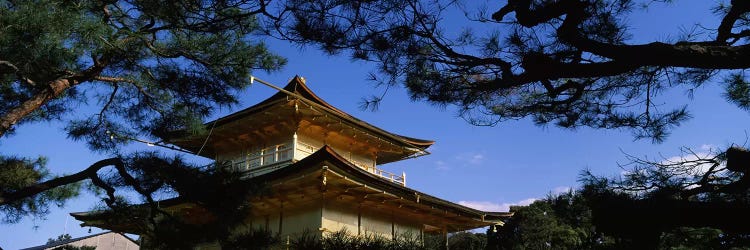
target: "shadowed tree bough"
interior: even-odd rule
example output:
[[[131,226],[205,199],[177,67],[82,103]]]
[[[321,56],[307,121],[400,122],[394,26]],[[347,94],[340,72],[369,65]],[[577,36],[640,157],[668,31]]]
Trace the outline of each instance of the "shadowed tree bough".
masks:
[[[593,216],[592,221],[598,231],[633,239],[648,248],[653,248],[664,241],[664,233],[686,228],[719,230],[718,236],[725,246],[745,246],[750,243],[750,219],[745,215],[750,209],[750,179],[747,175],[750,171],[750,152],[742,148],[732,147],[725,152],[704,152],[700,153],[687,149],[682,150],[685,155],[678,159],[665,159],[658,161],[630,157],[632,167],[620,178],[599,178],[585,171],[582,181],[585,186],[583,194],[588,200]]]
[[[414,98],[438,105],[456,105],[465,119],[476,125],[492,125],[510,119],[532,118],[538,124],[553,124],[566,128],[587,127],[603,129],[629,128],[637,138],[648,138],[658,143],[667,137],[671,129],[690,117],[687,109],[660,95],[669,89],[688,90],[689,95],[704,84],[717,84],[725,89],[724,97],[742,109],[750,110],[750,85],[744,72],[750,65],[750,1],[718,1],[713,8],[707,7],[704,12],[715,17],[716,24],[686,24],[695,26],[682,30],[665,30],[660,35],[674,38],[650,41],[629,33],[631,15],[646,11],[654,5],[669,4],[674,8],[695,3],[687,1],[578,0],[523,0],[489,1],[477,9],[475,2],[430,0],[378,1],[285,1],[276,19],[270,18],[267,23],[276,36],[303,45],[315,46],[332,54],[347,53],[354,59],[377,63],[379,74],[373,74],[372,79],[387,87],[402,85]],[[593,204],[595,225],[604,231],[625,235],[648,247],[655,248],[661,233],[685,227],[708,227],[723,230],[725,234],[746,237],[749,223],[742,212],[749,208],[746,199],[748,188],[745,172],[721,167],[721,158],[661,165],[635,159],[639,166],[623,179],[606,179],[585,175],[584,182]],[[364,106],[377,105],[382,95],[364,101]],[[713,167],[697,174],[690,174],[704,166],[703,162]],[[455,17],[462,12],[468,13],[464,20]],[[464,31],[455,27],[465,25]]]
[[[724,80],[727,99],[746,109],[750,107],[750,90],[743,70],[750,67],[749,22],[750,3],[746,1],[721,1],[715,9],[707,8],[706,13],[720,19],[718,26],[708,27],[697,25],[689,32],[666,30],[661,35],[679,36],[671,41],[633,42],[628,21],[629,15],[647,10],[650,5],[673,1],[595,0],[526,0],[488,1],[483,6],[471,1],[414,0],[396,1],[313,1],[292,0],[284,2],[277,19],[268,19],[269,26],[274,28],[276,36],[304,45],[313,45],[333,54],[347,52],[356,60],[377,62],[379,74],[374,74],[372,79],[387,86],[403,85],[414,99],[427,101],[437,105],[453,104],[459,107],[461,116],[476,125],[492,125],[505,120],[531,117],[537,124],[552,124],[567,128],[584,126],[603,129],[628,128],[639,138],[649,138],[655,141],[662,141],[672,128],[689,117],[687,109],[678,105],[663,107],[660,93],[667,89],[676,88],[692,90],[710,81]],[[365,101],[363,106],[376,105],[382,96],[376,96]],[[693,3],[688,1],[674,1],[674,8]],[[455,17],[463,11],[467,18]],[[463,31],[456,27],[466,23]]]
[[[259,18],[269,34],[302,44],[314,44],[333,54],[346,50],[356,59],[379,62],[381,74],[373,77],[387,86],[403,84],[414,98],[442,105],[457,104],[466,119],[477,125],[491,125],[504,120],[530,117],[540,124],[553,123],[562,127],[631,128],[636,136],[661,141],[673,127],[690,116],[684,107],[663,111],[658,101],[659,93],[670,88],[695,88],[713,80],[724,79],[727,98],[742,108],[750,108],[750,89],[742,70],[748,67],[748,14],[750,6],[746,1],[728,1],[713,10],[720,23],[702,33],[686,33],[674,41],[631,42],[626,17],[642,5],[668,1],[582,0],[492,2],[471,19],[480,26],[456,34],[441,26],[443,14],[470,8],[456,1],[312,1],[286,0],[267,7],[265,1],[39,1],[0,1],[0,137],[8,136],[22,123],[60,119],[68,122],[67,131],[71,138],[86,141],[94,150],[112,153],[114,157],[95,164],[80,173],[54,180],[44,169],[44,160],[4,156],[1,162],[0,205],[6,215],[43,214],[48,202],[61,202],[76,193],[77,188],[54,189],[60,185],[86,179],[106,192],[106,202],[115,209],[124,201],[113,194],[119,188],[131,189],[149,199],[150,194],[170,185],[163,174],[145,175],[141,166],[128,164],[143,158],[169,165],[180,161],[150,154],[120,155],[119,147],[135,137],[157,138],[167,131],[184,128],[200,133],[200,122],[214,107],[235,104],[234,94],[245,86],[251,69],[276,70],[285,62],[252,39]],[[72,109],[81,105],[94,108],[87,117],[73,115]],[[13,182],[13,173],[26,174],[25,182]],[[375,105],[380,96],[364,104]]]
[[[23,156],[0,156],[0,207],[4,222],[14,223],[24,216],[43,216],[51,205],[61,205],[69,198],[77,195],[82,181],[99,192],[107,206],[127,217],[127,209],[133,209],[131,202],[145,202],[142,220],[153,227],[157,221],[165,229],[171,222],[172,228],[185,223],[168,216],[154,204],[154,194],[165,192],[186,197],[199,204],[221,196],[193,190],[189,192],[184,189],[200,184],[212,192],[235,188],[236,201],[246,201],[247,196],[260,190],[247,184],[229,182],[237,179],[227,173],[202,171],[178,158],[168,157],[150,152],[127,153],[121,149],[135,137],[156,140],[167,131],[182,129],[195,133],[202,133],[202,122],[214,109],[236,104],[236,94],[249,85],[248,78],[252,70],[275,71],[285,64],[285,60],[269,52],[254,34],[258,27],[255,16],[265,12],[265,3],[260,1],[86,1],[42,0],[38,1],[0,1],[0,139],[12,136],[18,126],[32,122],[63,121],[69,138],[85,141],[93,151],[108,153],[108,157],[89,166],[80,166],[81,171],[67,176],[54,177],[46,167],[44,158],[34,159]],[[224,217],[247,211],[247,206],[231,204],[234,210],[226,211],[206,205],[206,209],[221,215],[216,218],[217,223],[228,222]],[[198,240],[217,235],[203,233],[204,238],[188,238]],[[183,232],[199,229],[185,226]]]
[[[562,194],[551,194],[546,198],[538,200],[527,206],[515,206],[510,209],[515,213],[502,227],[489,228],[488,233],[488,249],[748,249],[748,234],[714,227],[688,227],[705,221],[708,219],[693,217],[683,220],[679,226],[664,227],[660,219],[631,206],[620,208],[616,206],[623,204],[620,200],[608,207],[614,215],[605,218],[609,222],[603,222],[598,213],[609,211],[600,211],[600,207],[589,186]],[[671,213],[678,214],[682,210],[670,210]],[[653,227],[659,227],[660,232],[654,233]],[[628,223],[614,223],[613,221]],[[700,215],[706,218],[711,216]],[[737,219],[742,220],[740,215]]]

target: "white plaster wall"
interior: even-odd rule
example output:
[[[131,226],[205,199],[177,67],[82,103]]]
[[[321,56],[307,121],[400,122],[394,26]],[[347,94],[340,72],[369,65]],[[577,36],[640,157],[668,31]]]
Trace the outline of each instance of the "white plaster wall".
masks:
[[[288,235],[293,237],[299,235],[300,235],[306,231],[309,233],[318,233],[320,228],[322,227],[321,222],[321,207],[315,206],[310,209],[300,209],[289,211],[284,211],[282,230],[281,235],[284,236]]]
[[[351,234],[357,235],[358,231],[361,235],[375,235],[387,239],[391,239],[394,234],[398,237],[407,235],[413,237],[418,238],[421,230],[421,225],[397,214],[391,214],[386,210],[385,212],[376,207],[371,207],[365,206],[361,208],[360,224],[358,224],[359,205],[355,204],[328,202],[323,210],[323,218],[322,223],[327,232],[335,232],[345,228]]]
[[[279,227],[280,221],[282,229],[281,236],[292,235],[297,235],[306,231],[313,232],[318,232],[319,228],[321,228],[321,206],[307,206],[309,207],[298,208],[291,210],[283,210],[283,217],[279,218],[282,213],[269,214],[253,216],[249,222],[252,228],[256,230],[263,229],[267,229],[275,234],[279,233]]]
[[[359,163],[357,164],[370,167],[374,167],[374,163],[373,159],[369,156],[359,154],[351,153],[347,149],[343,149],[336,146],[331,146],[335,152],[342,156],[349,161]],[[309,137],[309,136],[298,134],[298,141],[305,143],[314,147],[318,150],[324,146],[323,142]],[[300,160],[303,158],[295,155],[295,156],[295,160]]]
[[[328,232],[335,232],[343,230],[346,230],[348,233],[356,235],[358,232],[358,215],[356,209],[349,208],[336,204],[326,204],[325,210],[323,208],[322,227]]]
[[[393,220],[390,215],[385,215],[381,213],[371,210],[367,209],[363,209],[361,221],[362,225],[362,234],[369,235],[374,235],[382,237],[386,239],[392,239],[392,226]]]
[[[402,223],[399,223],[395,224],[395,233],[396,237],[410,237],[416,239],[417,239],[421,238],[421,234],[422,226],[418,223],[414,222],[410,222],[403,220],[398,220]]]
[[[67,244],[68,245],[80,247],[83,246],[95,246],[97,250],[138,250],[139,246],[130,240],[117,233],[111,232],[108,233],[85,239]]]
[[[301,134],[298,133],[298,137],[297,139],[298,141],[309,145],[310,146],[314,147],[313,152],[323,147],[323,142],[318,140],[313,139],[308,136]],[[295,152],[294,160],[300,160],[306,157],[310,154],[309,152],[301,153]]]

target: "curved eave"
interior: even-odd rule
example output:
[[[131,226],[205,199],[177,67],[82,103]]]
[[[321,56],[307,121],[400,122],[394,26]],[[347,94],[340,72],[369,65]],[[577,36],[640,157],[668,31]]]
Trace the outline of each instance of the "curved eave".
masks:
[[[80,212],[68,213],[77,220],[82,221],[80,225],[82,227],[96,227],[109,230],[119,232],[139,234],[140,232],[136,229],[140,226],[133,222],[127,223],[128,222],[112,223],[110,220],[111,216],[110,215],[111,211],[92,211],[90,212]]]
[[[147,227],[140,223],[145,217],[149,208],[147,204],[137,204],[132,206],[129,216],[112,216],[113,210],[100,210],[68,213],[77,220],[81,221],[80,227],[96,227],[122,233],[141,234]],[[180,210],[201,207],[193,203],[185,201],[183,198],[178,197],[157,201],[160,208],[171,213],[180,213]]]
[[[513,212],[491,212],[474,209],[439,198],[401,185],[366,171],[352,164],[328,146],[324,147],[307,157],[286,167],[245,180],[264,184],[270,187],[288,182],[298,186],[299,183],[293,181],[303,179],[320,181],[322,172],[330,172],[329,176],[339,176],[338,181],[347,183],[351,186],[356,185],[371,190],[377,190],[377,194],[398,197],[395,202],[406,204],[413,207],[420,207],[427,211],[432,211],[430,216],[446,217],[445,220],[452,220],[456,226],[451,229],[455,231],[464,230],[495,224],[502,224],[503,220],[513,215]],[[70,213],[74,217],[83,222],[83,226],[95,226],[125,232],[132,232],[137,229],[137,225],[127,224],[112,225],[107,223],[108,211],[93,211],[95,212]],[[192,204],[179,197],[159,202],[161,207],[174,210]],[[295,188],[305,188],[300,185]],[[450,214],[454,218],[447,218]]]
[[[341,118],[380,134],[389,137],[393,137],[399,141],[418,147],[423,150],[435,143],[434,141],[414,138],[400,135],[392,133],[373,125],[359,119],[343,111],[328,103],[318,96],[306,85],[304,80],[300,76],[296,76],[283,88],[290,92],[296,93],[307,99],[327,108],[335,112],[332,112]],[[275,95],[280,95],[276,98],[286,97],[286,94],[280,92]]]
[[[296,163],[281,169],[256,177],[250,180],[265,180],[274,181],[302,173],[306,173],[317,170],[321,163],[328,163],[328,169],[332,171],[340,173],[350,179],[359,182],[376,189],[381,190],[414,202],[441,210],[478,220],[483,217],[487,225],[497,223],[513,215],[513,212],[491,212],[478,210],[448,201],[401,185],[375,175],[360,168],[351,163],[328,146],[324,146],[320,150]]]
[[[435,143],[435,141],[429,140],[421,139],[394,134],[393,135],[398,137],[407,142],[420,148],[424,150],[425,149],[429,147]]]
[[[301,77],[295,76],[283,89],[289,92],[294,93],[331,111],[329,112],[324,110],[320,112],[326,112],[340,119],[362,128],[380,136],[390,139],[406,147],[413,147],[422,151],[435,143],[434,141],[404,136],[389,132],[359,119],[333,106],[322,99],[309,89]],[[286,93],[279,91],[270,97],[252,106],[226,116],[205,123],[204,126],[218,127],[241,119],[278,104],[283,103],[296,98],[290,97]],[[171,138],[161,138],[167,141],[172,141],[187,134],[182,131],[177,131],[168,137]]]

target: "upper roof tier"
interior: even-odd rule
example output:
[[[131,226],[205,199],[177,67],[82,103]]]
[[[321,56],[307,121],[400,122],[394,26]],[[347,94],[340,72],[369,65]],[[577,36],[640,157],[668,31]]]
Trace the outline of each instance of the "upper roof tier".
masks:
[[[217,154],[250,145],[258,146],[258,142],[271,142],[276,138],[290,136],[295,133],[316,136],[325,144],[338,144],[357,151],[369,153],[376,157],[379,164],[391,162],[428,153],[424,151],[435,142],[433,141],[413,138],[392,133],[356,118],[322,100],[307,87],[303,78],[295,76],[282,90],[257,104],[205,124],[210,133],[206,135],[189,135],[183,131],[172,134],[165,141],[205,157],[215,158]]]

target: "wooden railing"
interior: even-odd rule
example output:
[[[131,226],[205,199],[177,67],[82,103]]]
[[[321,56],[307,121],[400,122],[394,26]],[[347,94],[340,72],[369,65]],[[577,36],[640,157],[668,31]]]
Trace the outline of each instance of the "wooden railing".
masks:
[[[368,168],[363,168],[367,171],[376,175],[380,177],[391,181],[406,187],[406,177],[405,173],[402,173],[402,175],[398,175],[384,170],[376,167],[370,167]]]
[[[406,185],[406,177],[404,172],[401,176],[384,170],[376,167],[374,164],[370,164],[352,159],[348,160],[356,166],[366,170],[367,171],[378,176],[404,186]],[[297,159],[301,159],[310,155],[317,151],[319,148],[303,142],[297,140],[297,144],[296,153],[300,155],[298,155]]]
[[[257,154],[250,157],[245,157],[245,159],[237,159],[223,165],[222,167],[230,167],[235,171],[245,172],[249,176],[254,176],[259,173],[274,169],[272,165],[277,167],[284,166],[276,163],[289,162],[294,158],[299,159],[304,158],[316,152],[319,148],[307,143],[297,141],[296,148],[292,148],[289,144],[281,144],[266,148],[258,152],[268,152],[264,154]],[[406,178],[405,173],[398,175],[376,167],[374,164],[370,164],[352,159],[348,159],[354,165],[382,178],[406,187]]]
[[[259,152],[266,152],[262,154],[258,153],[251,156],[246,156],[245,159],[236,159],[231,162],[233,170],[245,172],[246,171],[256,171],[261,167],[271,165],[282,162],[291,161],[292,157],[293,149],[289,146],[285,144],[277,145],[260,150]]]
[[[301,159],[306,157],[312,154],[318,150],[318,148],[309,144],[299,141],[297,141],[296,153],[297,159]]]

